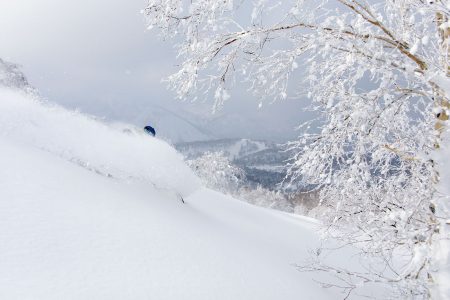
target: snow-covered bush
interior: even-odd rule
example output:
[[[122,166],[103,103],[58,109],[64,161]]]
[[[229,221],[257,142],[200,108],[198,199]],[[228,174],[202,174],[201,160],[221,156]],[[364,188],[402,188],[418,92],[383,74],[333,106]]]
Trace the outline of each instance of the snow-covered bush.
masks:
[[[238,196],[242,199],[249,203],[262,207],[270,208],[287,212],[294,213],[294,207],[291,202],[288,201],[286,195],[285,195],[279,191],[272,191],[265,188],[261,186],[257,186],[256,188],[248,187],[242,187],[238,192]]]
[[[316,191],[298,191],[287,194],[287,198],[294,208],[294,213],[302,215],[315,216],[312,212],[319,204],[319,193]]]
[[[206,152],[203,156],[185,161],[202,181],[204,185],[210,188],[235,197],[239,199],[258,206],[275,209],[288,212],[294,212],[294,205],[287,199],[287,195],[285,195],[280,192],[272,191],[261,186],[252,187],[246,180],[245,172],[241,169],[232,163],[224,153],[220,152]]]
[[[220,152],[206,152],[205,154],[195,159],[186,161],[191,168],[207,187],[226,193],[235,194],[241,183],[245,178],[244,172],[239,168],[231,164],[230,160]]]

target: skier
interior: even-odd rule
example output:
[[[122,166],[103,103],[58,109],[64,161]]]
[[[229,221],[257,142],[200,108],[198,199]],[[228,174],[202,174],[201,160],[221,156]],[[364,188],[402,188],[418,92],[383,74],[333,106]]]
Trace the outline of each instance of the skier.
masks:
[[[147,133],[153,135],[151,136],[155,136],[156,134],[156,132],[154,128],[150,126],[145,126],[144,129]]]

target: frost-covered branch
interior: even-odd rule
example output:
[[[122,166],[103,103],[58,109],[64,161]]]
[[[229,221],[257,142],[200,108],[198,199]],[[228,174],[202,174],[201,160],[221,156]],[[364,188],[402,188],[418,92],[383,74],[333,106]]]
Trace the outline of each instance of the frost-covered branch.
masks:
[[[263,99],[282,99],[295,96],[287,90],[289,86],[297,87],[298,95],[306,95],[313,100],[311,109],[318,115],[321,124],[306,132],[290,146],[297,153],[290,167],[290,179],[306,181],[320,191],[321,205],[327,209],[322,217],[333,230],[333,236],[345,245],[356,245],[365,255],[377,258],[381,269],[371,272],[401,290],[402,295],[427,298],[428,284],[432,276],[429,266],[433,241],[440,225],[435,215],[438,204],[435,196],[440,167],[433,155],[440,148],[442,133],[448,126],[450,85],[449,56],[449,1],[401,0],[370,1],[360,0],[299,0],[274,3],[268,0],[249,1],[177,0],[149,0],[146,10],[149,26],[158,27],[165,37],[178,36],[181,40],[179,46],[180,70],[168,78],[169,86],[175,90],[179,98],[196,96],[201,92],[214,95],[216,109],[229,98],[229,91],[238,83],[247,83],[250,90]],[[405,257],[405,264],[393,263],[393,257]]]

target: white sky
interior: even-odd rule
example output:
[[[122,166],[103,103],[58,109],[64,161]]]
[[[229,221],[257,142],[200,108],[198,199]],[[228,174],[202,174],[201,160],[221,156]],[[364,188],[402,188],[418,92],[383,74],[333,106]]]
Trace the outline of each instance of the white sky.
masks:
[[[176,70],[174,59],[175,53],[170,42],[163,42],[157,38],[155,33],[146,31],[143,17],[139,12],[146,4],[146,0],[0,0],[0,58],[20,64],[31,83],[38,88],[43,96],[54,102],[108,119],[126,121],[141,126],[142,119],[138,120],[137,116],[157,105],[182,115],[189,111],[201,112],[203,118],[214,118],[209,113],[210,104],[190,105],[176,101],[161,79]],[[236,137],[265,138],[283,140],[295,137],[294,126],[301,122],[301,103],[292,101],[277,104],[257,110],[258,103],[246,92],[235,92],[232,99],[220,114],[250,120],[247,129],[233,127],[233,124],[217,130],[223,130],[221,136]]]

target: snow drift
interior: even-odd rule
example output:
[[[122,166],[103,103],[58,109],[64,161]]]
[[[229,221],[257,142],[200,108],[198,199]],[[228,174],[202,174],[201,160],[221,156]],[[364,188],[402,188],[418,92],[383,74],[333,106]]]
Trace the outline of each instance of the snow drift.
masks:
[[[69,111],[57,106],[42,102],[36,98],[20,91],[0,87],[0,137],[5,137],[16,142],[47,151],[64,159],[82,166],[105,176],[123,180],[136,181],[141,181],[152,185],[156,188],[186,196],[199,188],[199,180],[184,163],[180,154],[165,142],[149,136],[140,131],[123,131],[76,112]]]

